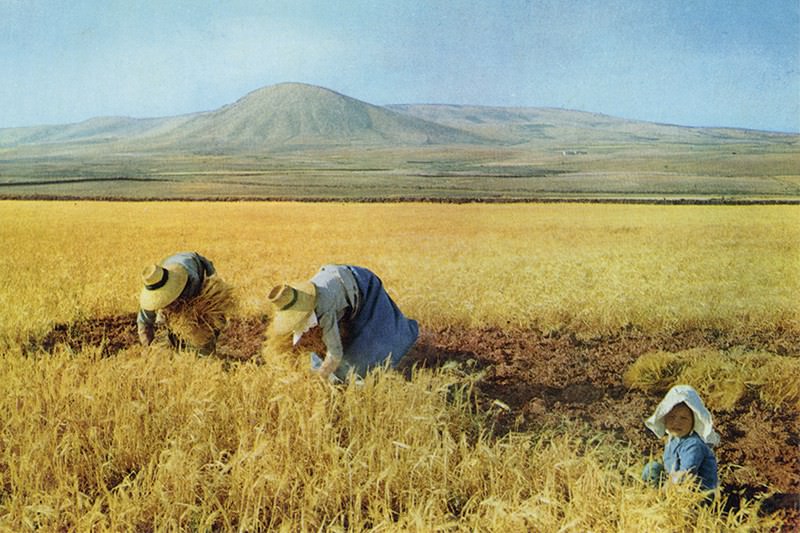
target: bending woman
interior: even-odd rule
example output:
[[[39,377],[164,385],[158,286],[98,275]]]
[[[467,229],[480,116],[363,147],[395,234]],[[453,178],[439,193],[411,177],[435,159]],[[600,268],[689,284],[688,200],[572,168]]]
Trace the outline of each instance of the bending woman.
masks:
[[[324,359],[315,369],[322,378],[329,379],[333,376],[343,381],[351,371],[363,378],[371,368],[382,365],[388,360],[391,367],[396,367],[415,343],[419,334],[417,321],[405,317],[385,290],[380,279],[370,270],[359,266],[329,264],[322,267],[310,281],[278,285],[272,288],[268,297],[275,308],[270,337],[291,339],[294,346],[325,349]],[[314,336],[322,342],[314,345]]]

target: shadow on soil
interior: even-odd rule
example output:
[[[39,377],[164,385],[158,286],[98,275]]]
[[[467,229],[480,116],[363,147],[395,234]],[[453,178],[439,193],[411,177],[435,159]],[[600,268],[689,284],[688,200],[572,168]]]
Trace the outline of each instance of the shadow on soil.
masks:
[[[631,330],[599,339],[581,340],[572,335],[546,334],[531,330],[511,332],[490,328],[471,330],[444,328],[428,332],[407,358],[409,365],[432,368],[454,361],[484,373],[477,383],[477,402],[485,406],[497,399],[510,408],[498,413],[494,420],[497,434],[558,424],[565,419],[582,421],[599,431],[609,432],[640,450],[643,458],[660,455],[663,445],[645,429],[643,422],[661,400],[659,396],[628,389],[622,382],[622,373],[640,356],[653,350],[675,351],[703,347],[725,350],[734,347],[769,351],[780,355],[800,353],[800,337],[782,332],[768,332],[743,338],[714,330],[695,330],[660,336],[648,336]],[[787,519],[786,531],[800,530],[800,421],[795,410],[770,410],[752,396],[743,399],[733,411],[715,413],[715,424],[723,440],[715,452],[721,467],[731,472],[724,487],[729,507],[736,509],[743,498],[763,497],[762,513],[782,512]],[[62,344],[77,352],[86,346],[99,346],[104,357],[137,344],[135,314],[129,314],[56,325],[43,339],[28,344],[27,353],[52,352],[57,344]],[[216,357],[229,361],[261,361],[261,348],[267,323],[266,317],[233,319],[219,340]],[[767,486],[778,492],[768,492]]]

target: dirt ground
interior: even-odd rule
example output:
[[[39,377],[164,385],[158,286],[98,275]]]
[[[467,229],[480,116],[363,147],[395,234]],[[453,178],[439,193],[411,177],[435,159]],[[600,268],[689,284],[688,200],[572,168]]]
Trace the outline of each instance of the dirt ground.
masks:
[[[639,356],[654,350],[677,351],[700,347],[723,349],[738,347],[767,350],[779,354],[800,354],[800,337],[782,332],[772,332],[740,338],[724,332],[697,330],[662,336],[647,336],[630,330],[613,336],[590,340],[581,340],[572,335],[546,335],[534,330],[508,332],[493,328],[469,330],[447,328],[427,332],[409,356],[409,362],[428,367],[436,367],[452,360],[484,373],[477,383],[477,402],[488,406],[497,399],[510,409],[495,409],[494,428],[497,434],[558,424],[565,419],[581,421],[598,430],[610,433],[641,451],[643,457],[660,454],[663,445],[643,425],[662,397],[628,389],[622,382],[622,374]],[[754,397],[745,397],[733,411],[714,413],[715,426],[723,442],[714,450],[723,473],[724,490],[733,509],[741,497],[768,496],[761,507],[764,513],[781,512],[788,519],[784,531],[800,531],[800,417],[795,409],[770,410]],[[92,319],[68,325],[58,325],[42,339],[31,343],[28,352],[51,351],[57,343],[66,343],[76,350],[88,345],[101,346],[104,354],[109,356],[137,342],[135,315]],[[228,360],[259,360],[267,319],[233,320],[220,339],[216,356]],[[770,487],[775,493],[768,497]]]

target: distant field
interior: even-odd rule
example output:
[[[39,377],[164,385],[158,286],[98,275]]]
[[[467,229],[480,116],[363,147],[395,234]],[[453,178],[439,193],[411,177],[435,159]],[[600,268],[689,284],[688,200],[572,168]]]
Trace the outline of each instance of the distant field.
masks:
[[[790,142],[768,144],[679,145],[662,143],[571,145],[579,148],[566,151],[557,146],[500,146],[493,149],[478,147],[367,149],[347,148],[322,150],[312,149],[253,155],[99,153],[36,148],[21,151],[0,150],[0,197],[83,197],[87,198],[174,199],[381,199],[486,200],[574,198],[711,198],[800,200],[800,151]]]

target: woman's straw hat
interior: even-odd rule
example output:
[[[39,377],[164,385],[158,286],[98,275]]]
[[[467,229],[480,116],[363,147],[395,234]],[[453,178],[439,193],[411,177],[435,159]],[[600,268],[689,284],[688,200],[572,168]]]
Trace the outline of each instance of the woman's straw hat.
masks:
[[[188,281],[188,272],[182,264],[172,263],[163,266],[154,264],[145,267],[141,275],[144,286],[140,294],[140,305],[142,309],[149,311],[163,309],[173,302],[180,296]]]
[[[272,326],[276,335],[285,335],[291,333],[306,320],[315,307],[316,297],[316,288],[313,283],[307,281],[290,284],[284,284],[275,286],[269,291],[268,300],[275,306],[276,310]]]

